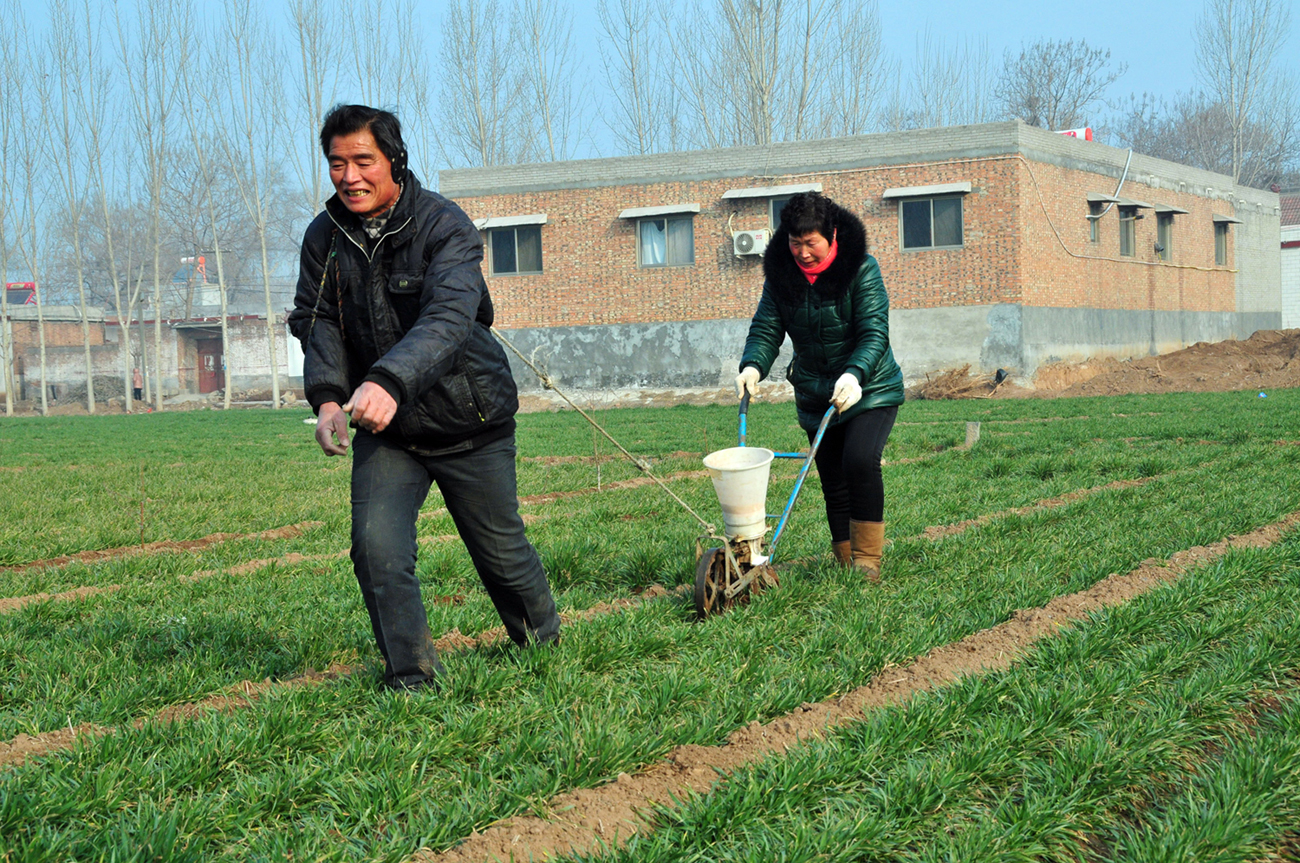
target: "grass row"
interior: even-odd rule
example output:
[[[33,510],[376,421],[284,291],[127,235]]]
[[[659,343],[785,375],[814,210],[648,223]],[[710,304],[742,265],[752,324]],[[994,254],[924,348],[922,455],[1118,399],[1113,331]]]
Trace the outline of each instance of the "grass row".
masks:
[[[347,506],[346,459],[325,460],[318,452],[301,410],[80,418],[0,419],[0,465],[7,493],[0,502],[0,566],[85,551],[164,539],[192,539],[219,531],[253,531],[309,519],[323,520]],[[1174,395],[1114,400],[927,402],[905,404],[884,456],[891,461],[928,456],[961,443],[966,419],[989,422],[981,446],[991,460],[981,464],[985,480],[1023,475],[1039,479],[1093,469],[1088,460],[1068,457],[1087,448],[1107,467],[1106,452],[1136,445],[1151,448],[1154,468],[1166,448],[1203,438],[1233,445],[1295,436],[1290,419],[1300,398],[1285,390],[1264,401],[1244,394]],[[726,406],[599,411],[596,418],[635,453],[654,459],[657,472],[699,468],[698,458],[670,454],[731,446],[736,434],[736,409]],[[521,415],[518,439],[521,458],[610,454],[607,442],[592,443],[591,428],[575,413]],[[582,463],[546,464],[525,460],[520,463],[521,495],[582,488],[596,483],[596,466]],[[790,404],[755,404],[751,410],[750,443],[781,449],[807,448]],[[602,483],[637,476],[636,467],[618,460],[600,465]],[[1055,423],[998,425],[1009,421],[1055,418]]]
[[[176,855],[247,857],[293,855],[315,859],[399,859],[419,845],[445,847],[496,819],[535,809],[558,790],[596,784],[650,762],[678,743],[717,744],[733,729],[864,683],[881,670],[1005,619],[1015,608],[1035,606],[1154,556],[1248,530],[1300,505],[1300,490],[1287,449],[1248,446],[1216,468],[1090,498],[1068,509],[1009,518],[937,544],[913,540],[896,544],[886,586],[871,590],[847,573],[810,567],[748,607],[698,626],[686,602],[656,601],[634,611],[571,626],[558,650],[535,653],[488,649],[447,657],[450,676],[443,694],[410,701],[380,692],[372,675],[285,694],[252,711],[126,732],[8,775],[0,787],[0,833],[20,837],[29,859],[87,856],[175,840]],[[30,680],[12,690],[15,715],[35,724],[94,715],[121,666],[101,669],[101,686],[83,687],[75,661],[66,661],[59,685],[47,686],[40,702],[24,699]],[[16,656],[28,676],[78,650],[66,619],[24,633],[23,650],[48,649],[48,657]],[[267,579],[260,597],[251,590],[240,602],[275,606],[279,582]],[[339,629],[363,618],[356,600],[353,611],[319,615]],[[115,601],[78,606],[90,620],[115,614]],[[177,606],[161,596],[141,614],[160,615]],[[194,585],[196,591],[225,589],[220,578]],[[188,657],[175,656],[168,665],[181,674]],[[447,608],[448,621],[469,608]],[[339,577],[340,595],[355,591]]]
[[[345,658],[374,657],[366,622],[346,558],[274,567],[249,576],[220,574],[192,584],[175,580],[194,566],[184,555],[162,555],[149,562],[151,579],[133,575],[131,558],[103,568],[122,577],[123,590],[84,601],[42,603],[0,619],[0,738],[83,722],[120,723],[166,705],[197,698],[244,679],[283,678]],[[1113,571],[1128,570],[1142,559],[1245,530],[1285,512],[1288,498],[1257,496],[1254,509],[1239,505],[1248,488],[1277,490],[1271,472],[1292,469],[1300,452],[1265,448],[1238,453],[1236,470],[1229,462],[1166,478],[1139,489],[1105,493],[1061,511],[1009,517],[984,527],[970,538],[951,538],[939,543],[899,539],[890,553],[890,571],[905,591],[909,576],[941,581],[945,590],[910,597],[929,613],[989,589],[1002,577],[1045,587],[1007,597],[1013,608],[1039,605],[1058,592],[1082,589]],[[570,519],[554,520],[564,536],[550,537],[543,523],[535,535],[562,607],[583,608],[614,584],[687,583],[694,577],[688,534],[647,537],[645,524],[589,512],[576,527]],[[433,631],[479,632],[497,623],[461,543],[451,542],[423,548],[419,567]],[[794,553],[823,550],[805,538],[791,538]],[[1118,533],[1109,525],[1119,514],[1130,529]],[[461,605],[440,604],[439,596],[465,597]],[[1230,488],[1220,481],[1227,469],[1237,483]],[[1290,500],[1300,505],[1300,488]]]
[[[1148,861],[1247,861],[1271,858],[1300,827],[1300,537],[1263,551],[1236,551],[1221,561],[1051,639],[1009,671],[972,678],[871,715],[833,735],[736,773],[714,791],[658,813],[658,828],[615,853],[586,856],[584,860],[684,861],[689,860],[980,860],[1071,861],[1090,858]]]

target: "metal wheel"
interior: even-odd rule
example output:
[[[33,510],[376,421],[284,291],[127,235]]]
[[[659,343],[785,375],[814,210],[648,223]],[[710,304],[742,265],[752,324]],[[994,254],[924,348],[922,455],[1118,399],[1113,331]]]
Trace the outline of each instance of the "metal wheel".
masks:
[[[697,565],[695,588],[695,603],[697,615],[701,620],[712,614],[721,613],[731,606],[747,603],[752,596],[769,587],[775,587],[779,584],[776,572],[772,567],[764,565],[750,567],[746,552],[737,561],[740,571],[729,570],[724,548],[714,547],[704,552]],[[726,592],[742,580],[749,583],[729,598]]]
[[[697,565],[694,596],[697,615],[701,620],[711,614],[722,612],[729,603],[725,595],[725,590],[728,583],[726,554],[720,546],[706,550],[700,558]]]

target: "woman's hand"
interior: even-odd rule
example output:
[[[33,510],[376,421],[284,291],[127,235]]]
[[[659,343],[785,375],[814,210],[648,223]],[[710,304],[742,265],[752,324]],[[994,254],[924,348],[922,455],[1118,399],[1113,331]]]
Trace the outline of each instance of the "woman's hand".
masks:
[[[757,397],[758,393],[758,383],[760,379],[760,374],[758,369],[753,366],[746,366],[735,379],[738,398],[743,398],[747,389],[751,397]]]
[[[830,401],[836,407],[837,411],[841,413],[850,408],[860,400],[862,395],[862,389],[856,375],[851,372],[845,372],[837,381]]]

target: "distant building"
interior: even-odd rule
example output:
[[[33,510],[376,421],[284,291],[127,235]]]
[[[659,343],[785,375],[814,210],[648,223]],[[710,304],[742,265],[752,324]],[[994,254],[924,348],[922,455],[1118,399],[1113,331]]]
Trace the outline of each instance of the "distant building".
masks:
[[[523,349],[543,360],[558,383],[581,387],[717,385],[731,383],[762,284],[761,251],[789,194],[821,190],[863,218],[891,298],[891,342],[908,379],[967,363],[976,369],[1012,368],[1027,376],[1043,363],[1101,356],[1130,357],[1173,350],[1198,341],[1241,337],[1282,324],[1278,194],[1234,185],[1229,177],[1009,122],[682,153],[442,171],[438,188],[461,205],[484,233],[487,273],[499,323]],[[532,373],[517,365],[520,385],[536,386]]]
[[[1282,327],[1287,328],[1300,327],[1300,188],[1282,191],[1280,195],[1281,252]]]
[[[241,391],[265,392],[271,389],[271,367],[265,314],[233,314],[228,317],[229,346],[222,345],[219,315],[205,315],[163,320],[161,364],[154,359],[154,319],[131,323],[131,366],[145,368],[151,377],[160,373],[164,396],[215,392],[224,386],[224,363],[231,362],[232,388]],[[72,306],[52,306],[42,309],[45,325],[46,381],[52,401],[84,400],[86,375],[84,346],[79,309]],[[97,399],[120,398],[123,394],[122,328],[120,322],[97,307],[87,310]],[[34,304],[9,308],[14,351],[15,396],[19,399],[39,400],[41,378],[38,321]],[[277,316],[276,352],[282,390],[301,387],[302,355],[298,343],[288,333],[281,316]],[[148,364],[142,363],[142,341]],[[3,378],[0,374],[0,395],[4,392]]]

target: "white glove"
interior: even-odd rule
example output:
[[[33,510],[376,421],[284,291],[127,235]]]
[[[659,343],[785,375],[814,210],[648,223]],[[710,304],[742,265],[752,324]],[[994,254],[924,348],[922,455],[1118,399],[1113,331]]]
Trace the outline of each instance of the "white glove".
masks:
[[[830,401],[841,414],[858,402],[862,395],[862,388],[855,374],[846,371],[837,381]]]
[[[738,399],[743,398],[747,389],[751,397],[758,397],[758,383],[760,379],[760,374],[758,369],[753,366],[746,366],[735,379]]]

